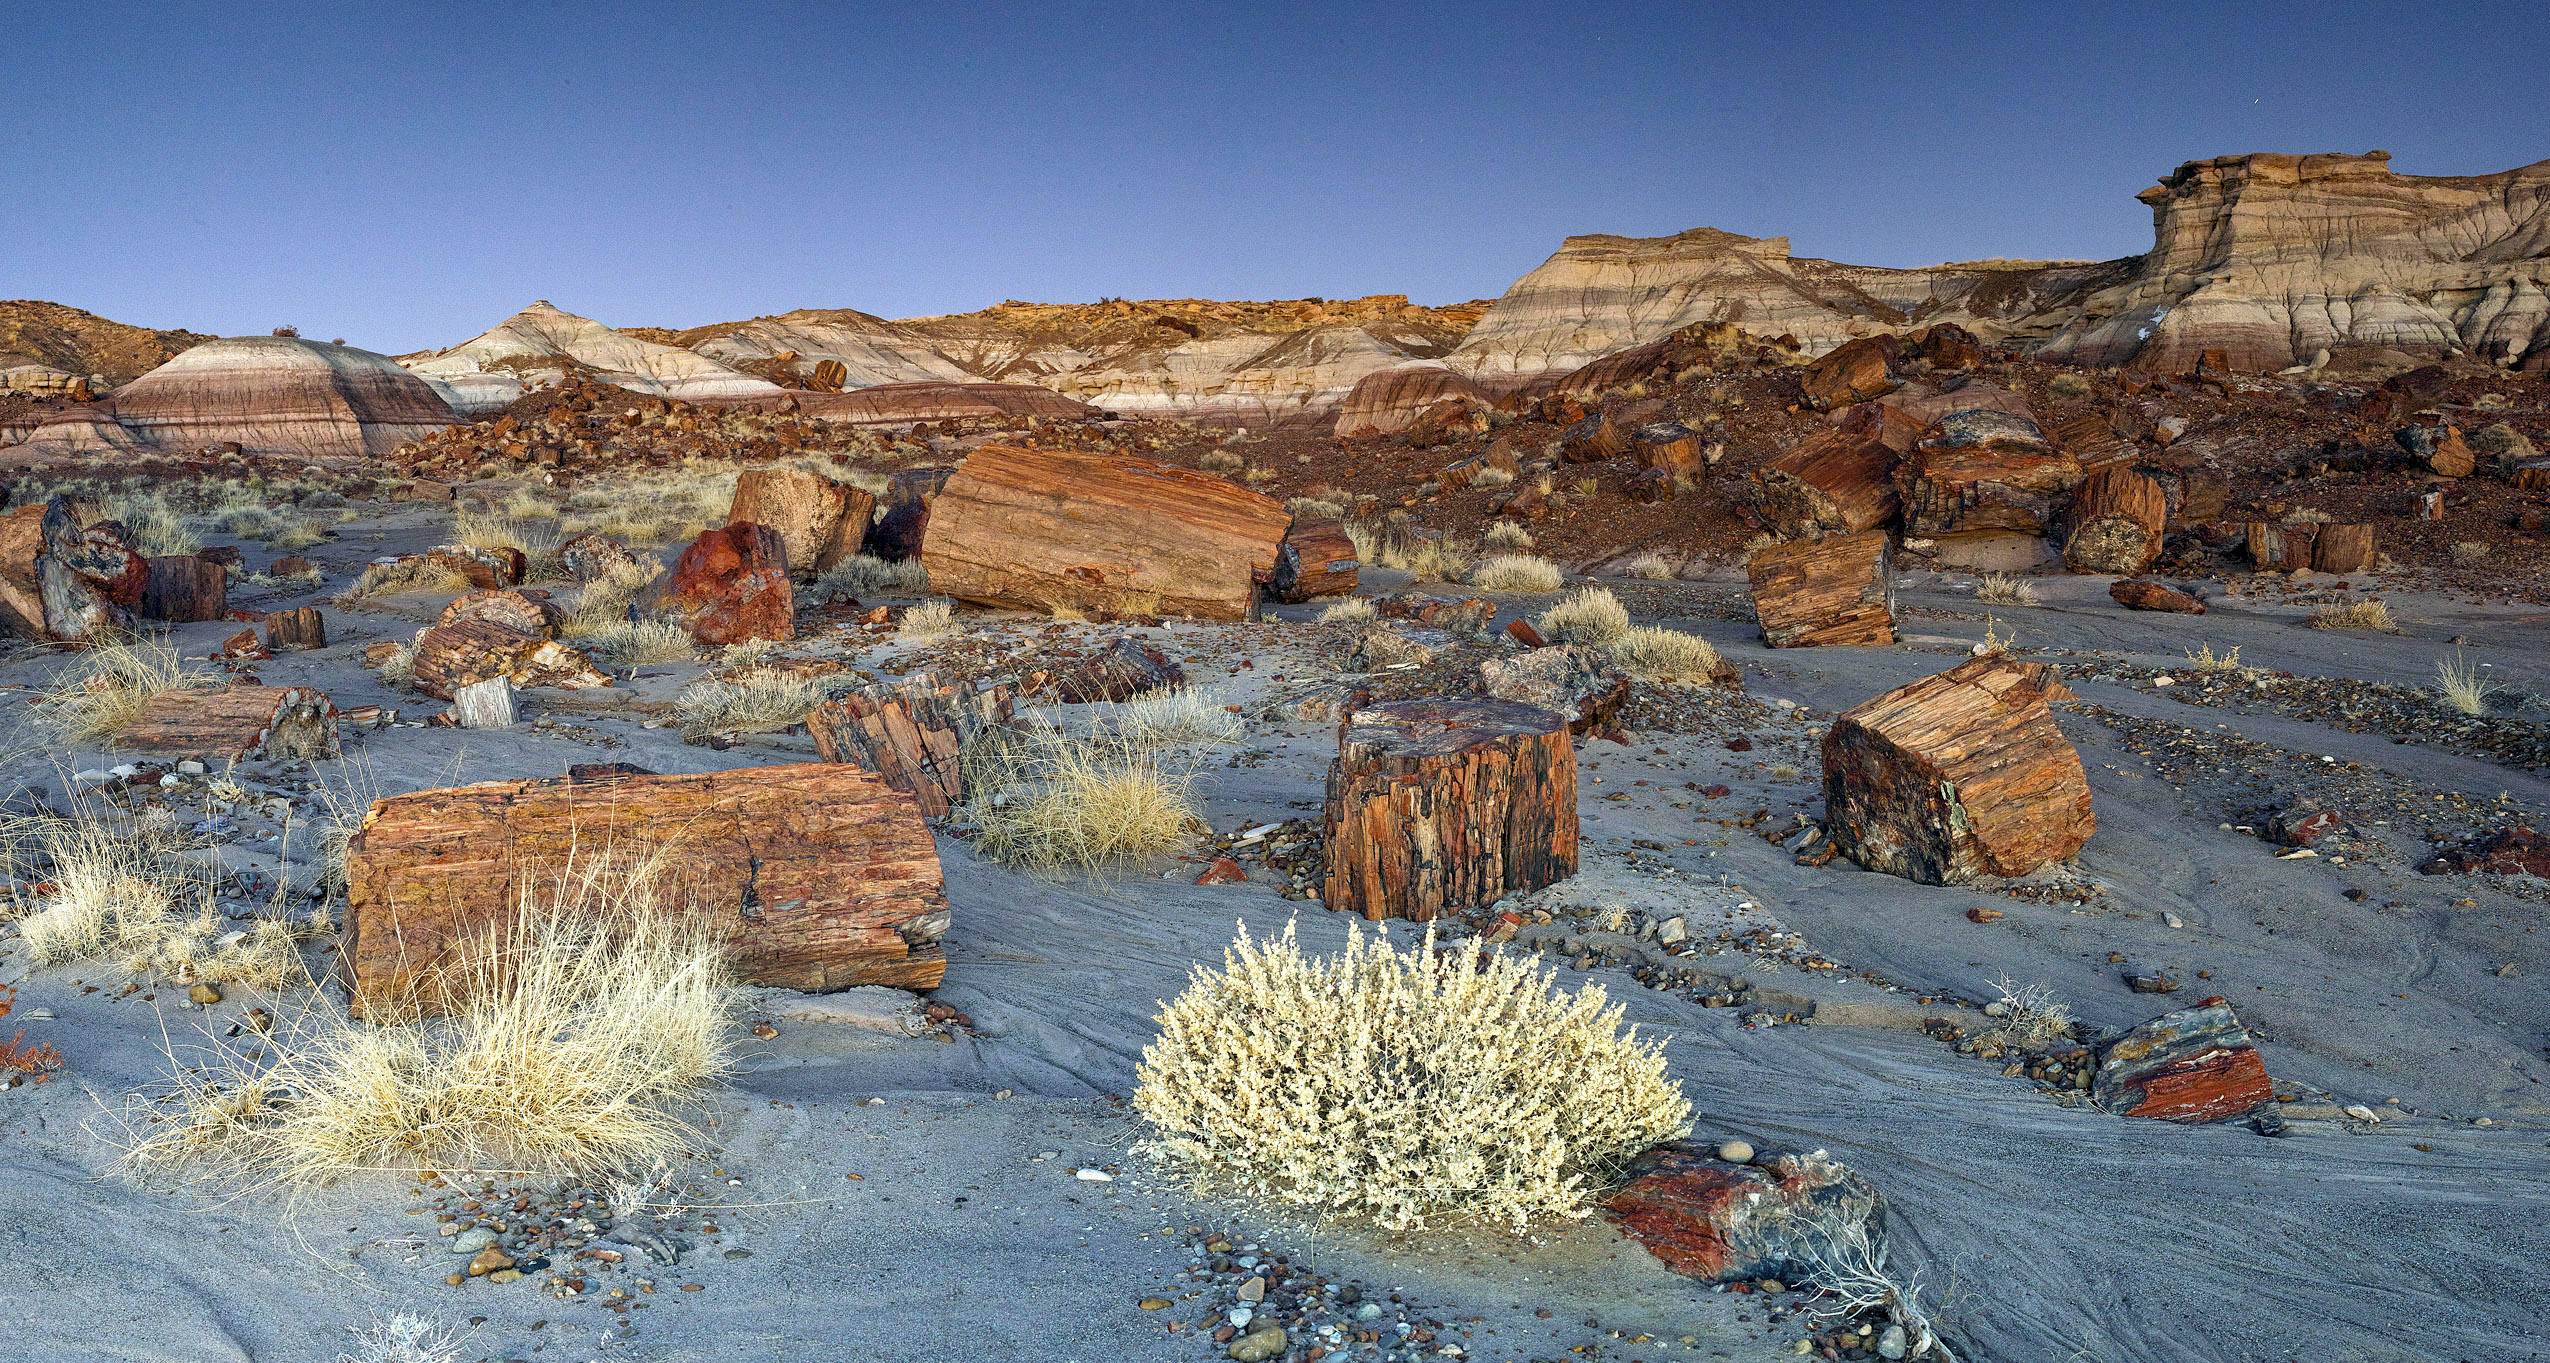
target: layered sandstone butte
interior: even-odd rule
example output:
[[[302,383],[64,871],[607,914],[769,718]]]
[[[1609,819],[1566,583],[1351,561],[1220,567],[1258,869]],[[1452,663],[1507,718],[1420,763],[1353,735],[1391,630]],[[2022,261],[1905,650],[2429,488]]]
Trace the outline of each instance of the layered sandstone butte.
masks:
[[[846,309],[804,309],[742,322],[713,324],[677,331],[630,327],[623,333],[634,338],[684,348],[736,371],[761,377],[788,388],[801,388],[823,360],[837,361],[844,367],[843,389],[859,389],[882,384],[973,380],[979,375],[941,353],[928,338],[907,325]]]
[[[445,350],[404,359],[408,369],[434,382],[456,409],[473,416],[505,407],[534,385],[556,386],[571,375],[605,382],[637,392],[688,400],[710,397],[775,394],[780,387],[688,349],[646,341],[562,310],[543,299],[481,335]]]
[[[1408,429],[1420,413],[1442,402],[1462,400],[1486,400],[1489,395],[1465,376],[1436,362],[1416,362],[1375,371],[1358,380],[1340,404],[1334,430],[1340,438],[1357,438],[1397,434]]]
[[[346,346],[288,337],[239,337],[198,344],[86,409],[76,409],[35,432],[28,445],[60,453],[98,453],[113,449],[157,449],[186,453],[222,442],[234,442],[251,452],[315,459],[361,460],[384,457],[401,445],[455,423],[457,416],[431,387],[384,356]]]

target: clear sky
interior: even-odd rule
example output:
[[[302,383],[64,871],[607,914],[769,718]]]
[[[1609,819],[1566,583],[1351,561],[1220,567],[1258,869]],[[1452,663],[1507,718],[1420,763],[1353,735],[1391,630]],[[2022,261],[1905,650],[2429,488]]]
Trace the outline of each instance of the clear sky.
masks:
[[[47,297],[138,324],[240,335],[286,323],[389,353],[455,344],[538,297],[615,325],[692,325],[807,307],[849,306],[892,317],[968,310],[1009,298],[1411,296],[1424,303],[1494,296],[1573,233],[1663,234],[1701,225],[1793,239],[1797,254],[1901,266],[1994,256],[2109,258],[2149,248],[2150,212],[2130,197],[2183,160],[2247,151],[2390,151],[2405,174],[2483,174],[2550,157],[2550,4],[1658,3],[1482,4],[841,4],[29,5],[0,1],[10,52],[0,90],[0,297]]]

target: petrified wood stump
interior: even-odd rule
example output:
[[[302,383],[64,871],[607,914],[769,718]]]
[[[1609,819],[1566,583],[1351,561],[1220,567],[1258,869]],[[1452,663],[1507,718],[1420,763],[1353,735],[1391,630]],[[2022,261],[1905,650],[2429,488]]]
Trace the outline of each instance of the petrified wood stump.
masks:
[[[1921,435],[1921,426],[1898,408],[1865,402],[1850,409],[1835,425],[1810,435],[1753,475],[1753,504],[1770,530],[1790,539],[1834,530],[1853,533],[1880,528],[1893,518],[1902,503],[1892,477],[1901,458]]]
[[[1816,539],[1768,547],[1756,552],[1748,563],[1754,607],[1766,641],[1771,647],[1791,647],[1893,644],[1891,544],[1883,531],[1854,534],[1832,534]]]
[[[2088,475],[2077,487],[2063,518],[2063,557],[2072,571],[2130,576],[2146,569],[2161,553],[2168,516],[2166,492],[2160,482],[2129,466],[2111,465]]]
[[[1508,893],[1539,888],[1574,874],[1579,859],[1575,760],[1567,717],[1538,707],[1494,698],[1413,700],[1355,710],[1340,725],[1340,751],[1327,776],[1325,815],[1327,859],[1325,903],[1372,918],[1399,917],[1422,921],[1494,901]]]
[[[328,759],[340,756],[335,709],[326,693],[307,687],[226,686],[169,691],[153,698],[115,739],[117,747],[149,753],[220,760],[266,758]]]
[[[1259,582],[1271,572],[1291,519],[1279,502],[1207,473],[1129,455],[1060,452],[988,445],[975,450],[932,502],[921,557],[934,591],[980,605],[1039,610],[1060,604],[1126,613],[1156,613],[1236,621],[1248,616]]]
[[[2379,559],[2377,527],[2370,524],[2323,524],[2312,544],[2312,567],[2321,572],[2347,574],[2365,571],[2375,567]]]
[[[940,685],[934,674],[923,672],[892,685],[878,684],[832,698],[808,714],[804,722],[820,756],[827,762],[852,764],[880,775],[893,789],[912,795],[924,816],[941,817],[964,798],[962,753],[985,729],[1012,723],[1014,699],[1007,685],[977,691],[967,684]]]
[[[486,680],[468,683],[454,689],[452,717],[460,728],[477,730],[509,728],[517,719],[513,684],[509,678],[500,675]]]
[[[452,700],[461,687],[503,676],[519,687],[543,686],[570,689],[608,687],[611,683],[582,652],[570,646],[489,618],[465,617],[421,631],[413,643],[412,682],[418,690],[437,699]]]
[[[793,597],[784,540],[770,528],[751,522],[734,522],[703,533],[681,553],[671,571],[649,589],[640,608],[673,617],[700,643],[718,647],[754,639],[789,640],[795,638]]]
[[[148,560],[148,581],[141,605],[142,615],[161,620],[184,623],[219,620],[227,608],[228,569],[224,565],[191,555],[155,557]]]
[[[1828,832],[1841,852],[1867,868],[1930,884],[1964,883],[1985,875],[2018,876],[2076,853],[2096,829],[2086,777],[2078,753],[2054,724],[2045,700],[2056,679],[2051,666],[1990,654],[1877,697],[1839,716],[1822,741]]]
[[[327,642],[324,618],[316,607],[298,607],[268,613],[265,622],[267,631],[266,644],[270,651],[290,649],[306,650],[324,648]]]
[[[781,536],[790,573],[809,578],[832,564],[861,552],[874,510],[875,498],[865,491],[809,471],[790,468],[754,468],[740,473],[727,516],[727,522],[766,525]]]
[[[915,803],[874,774],[848,765],[802,764],[685,775],[657,775],[630,769],[529,781],[505,781],[391,797],[375,803],[349,847],[347,945],[356,1011],[368,1017],[443,1011],[437,973],[457,967],[570,865],[625,864],[659,853],[672,900],[710,914],[725,938],[732,968],[741,981],[817,992],[871,984],[921,990],[937,987],[945,969],[941,940],[951,920],[935,845]]]
[[[1295,523],[1280,544],[1269,586],[1277,601],[1298,603],[1326,596],[1351,594],[1358,586],[1360,563],[1356,546],[1338,521]]]

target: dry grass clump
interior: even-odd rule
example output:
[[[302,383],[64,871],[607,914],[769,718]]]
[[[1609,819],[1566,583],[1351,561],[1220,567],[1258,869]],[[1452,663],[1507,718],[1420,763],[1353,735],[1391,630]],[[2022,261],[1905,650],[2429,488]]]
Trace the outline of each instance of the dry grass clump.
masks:
[[[1667,580],[1674,577],[1676,570],[1674,563],[1663,555],[1652,550],[1636,555],[1620,567],[1619,571],[1625,577],[1647,580]]]
[[[1344,523],[1342,528],[1355,548],[1357,557],[1360,562],[1379,566],[1378,554],[1382,538],[1379,529],[1367,521],[1351,520]]]
[[[2225,672],[2242,670],[2239,661],[2240,647],[2234,646],[2226,654],[2216,655],[2208,642],[2196,650],[2186,652],[2184,656],[2192,669],[2207,672]]]
[[[324,995],[245,1051],[214,1038],[200,1064],[172,1056],[179,1120],[131,1129],[125,1159],[136,1168],[186,1167],[201,1178],[308,1188],[347,1172],[391,1166],[491,1167],[589,1176],[644,1165],[684,1149],[697,1135],[673,1110],[728,1071],[725,963],[716,930],[704,917],[680,912],[655,859],[637,865],[572,867],[524,893],[521,914],[468,950],[430,986],[458,1009],[451,1015],[387,1027],[356,1022]]]
[[[2001,998],[1985,1008],[1986,1014],[1998,1020],[1992,1034],[2003,1045],[2034,1053],[2071,1041],[2074,1019],[2065,1002],[2049,987],[2042,984],[2016,985],[2005,975],[1993,984]]]
[[[31,712],[38,725],[57,738],[71,742],[96,742],[110,739],[128,727],[150,701],[166,692],[218,682],[218,674],[180,656],[175,647],[158,639],[138,639],[96,647],[76,657],[55,675],[48,690],[34,701]]]
[[[1051,728],[996,733],[966,755],[966,783],[971,813],[982,829],[977,845],[986,854],[1044,876],[1146,862],[1184,847],[1203,825],[1192,764],[1103,730],[1076,738]]]
[[[2488,696],[2498,688],[2482,678],[2478,665],[2468,662],[2458,652],[2452,661],[2437,661],[2436,699],[2447,709],[2466,716],[2477,716],[2486,712]]]
[[[1988,603],[2010,605],[2038,605],[2039,599],[2033,583],[2027,579],[2004,573],[1992,573],[1983,579],[1977,591],[1977,600]]]
[[[2397,627],[2389,613],[2386,602],[2378,598],[2365,598],[2341,605],[2329,605],[2319,608],[2308,621],[2311,628],[2327,630],[2367,630],[2396,633]]]
[[[729,678],[704,679],[684,690],[675,702],[674,715],[687,738],[695,739],[718,733],[760,732],[785,728],[798,722],[830,696],[825,679],[776,668],[750,667]]]
[[[1298,521],[1329,521],[1342,520],[1346,514],[1346,507],[1338,502],[1310,496],[1297,496],[1286,500],[1286,510]]]
[[[1465,544],[1450,537],[1414,540],[1404,550],[1394,555],[1385,547],[1384,567],[1398,567],[1406,571],[1418,582],[1458,582],[1471,563],[1471,552]]]
[[[1292,927],[1261,946],[1243,930],[1218,973],[1197,966],[1188,989],[1157,1016],[1162,1028],[1138,1067],[1134,1107],[1161,1132],[1148,1147],[1204,1186],[1369,1219],[1390,1230],[1413,1230],[1448,1221],[1482,1221],[1520,1229],[1543,1217],[1581,1218],[1622,1162],[1651,1144],[1687,1133],[1690,1105],[1666,1074],[1661,1042],[1641,1041],[1597,984],[1567,995],[1547,971],[1469,940],[1439,951],[1431,930],[1407,952],[1351,927],[1344,951],[1330,959],[1305,956]]]
[[[1539,633],[1553,641],[1607,647],[1620,641],[1631,630],[1627,609],[1607,587],[1578,588],[1539,614],[1533,622]]]
[[[897,623],[897,637],[904,642],[916,645],[927,645],[955,635],[960,632],[955,620],[954,602],[946,599],[934,599],[906,610]]]
[[[585,638],[604,635],[631,622],[633,605],[663,572],[661,566],[649,560],[615,564],[581,589],[559,632],[566,638]]]
[[[1470,486],[1482,490],[1497,490],[1512,486],[1515,480],[1515,474],[1505,469],[1490,467],[1479,471],[1472,476]]]
[[[337,1363],[459,1363],[463,1345],[454,1328],[436,1325],[412,1313],[397,1312],[385,1318],[377,1316],[369,1327],[354,1329],[353,1349],[339,1353]]]
[[[2479,563],[2489,558],[2493,553],[2493,546],[2483,541],[2460,541],[2453,544],[2450,549],[2450,555],[2455,563],[2467,566]]]
[[[1516,521],[1497,520],[1488,526],[1481,539],[1482,547],[1491,550],[1511,552],[1534,548],[1535,540],[1529,531]]]
[[[181,983],[237,984],[272,991],[307,979],[298,938],[316,925],[263,918],[246,929],[233,929],[217,908],[215,874],[201,865],[181,858],[173,823],[123,823],[83,815],[51,824],[36,837],[50,890],[18,927],[37,964],[51,965],[112,954],[127,974]]]
[[[1711,643],[1696,635],[1654,626],[1633,627],[1606,648],[1615,665],[1635,679],[1654,682],[1687,681],[1708,682],[1720,665],[1720,658]]]
[[[568,497],[559,532],[564,538],[590,532],[607,535],[633,547],[653,547],[693,539],[723,517],[731,502],[738,471],[734,466],[693,458],[671,469],[641,471],[628,477],[585,483]]]
[[[296,511],[279,515],[275,518],[269,531],[262,538],[273,547],[284,549],[307,548],[324,542],[330,537],[317,521]]]
[[[1563,574],[1557,566],[1540,557],[1516,553],[1502,553],[1483,560],[1471,569],[1468,578],[1469,585],[1487,591],[1543,593],[1558,591],[1563,585]]]
[[[1229,473],[1241,470],[1247,464],[1243,456],[1227,448],[1215,448],[1204,453],[1198,460],[1199,467],[1205,470],[1220,473]]]
[[[1113,707],[1113,713],[1103,722],[1134,751],[1146,754],[1169,748],[1237,744],[1247,731],[1244,717],[1226,706],[1220,693],[1206,688],[1179,687],[1156,689],[1140,693]]]
[[[113,494],[104,500],[105,515],[125,526],[133,550],[147,557],[191,555],[203,548],[201,538],[183,515],[160,492]]]
[[[696,642],[685,628],[672,620],[652,618],[619,623],[588,634],[580,642],[588,653],[621,666],[634,667],[692,659],[696,651]]]
[[[856,596],[890,593],[918,594],[928,591],[927,575],[919,559],[889,561],[867,554],[858,554],[840,561],[815,584],[820,592],[841,592]]]
[[[362,574],[333,598],[340,604],[352,604],[374,598],[411,592],[453,592],[469,590],[468,577],[457,568],[416,556],[368,565]]]
[[[1348,597],[1334,602],[1323,608],[1317,619],[1317,623],[1343,625],[1366,624],[1378,620],[1378,609],[1368,598]]]

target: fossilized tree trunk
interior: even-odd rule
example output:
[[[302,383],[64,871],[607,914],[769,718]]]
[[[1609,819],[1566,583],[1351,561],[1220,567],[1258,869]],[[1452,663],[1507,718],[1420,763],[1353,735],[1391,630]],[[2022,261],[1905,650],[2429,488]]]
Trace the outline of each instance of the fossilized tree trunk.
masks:
[[[825,762],[849,763],[880,775],[892,789],[912,795],[925,817],[943,816],[964,799],[963,751],[987,728],[1011,724],[1014,700],[1007,685],[977,691],[964,682],[943,686],[926,671],[893,685],[875,685],[832,698],[807,715],[805,724],[818,752]]]
[[[2370,524],[2323,524],[2312,542],[2312,565],[2317,571],[2341,574],[2350,574],[2368,570],[2378,565],[2379,555],[2377,527]]]
[[[1753,476],[1753,503],[1773,532],[1792,538],[1830,531],[1855,532],[1877,529],[1893,519],[1902,502],[1893,478],[1897,464],[1921,433],[1918,423],[1895,408],[1869,402],[1853,408],[1838,424],[1810,435]]]
[[[1838,534],[1765,548],[1755,552],[1748,564],[1754,607],[1766,642],[1773,647],[1892,644],[1893,583],[1890,544],[1884,531]]]
[[[269,613],[265,622],[267,630],[266,645],[272,651],[324,648],[327,642],[324,618],[316,607],[297,607]]]
[[[750,523],[769,527],[780,535],[791,575],[808,578],[861,551],[874,513],[875,499],[869,492],[809,471],[790,468],[754,468],[740,473],[727,516],[729,523]]]
[[[1295,524],[1281,542],[1269,586],[1278,600],[1288,603],[1298,603],[1326,596],[1351,594],[1358,586],[1360,563],[1356,546],[1339,522],[1323,521]]]
[[[1961,884],[1985,875],[2017,876],[2076,853],[2096,829],[2086,777],[2079,755],[2054,724],[2045,700],[2057,681],[2050,666],[1991,653],[1873,699],[1839,716],[1822,740],[1828,832],[1840,850],[1865,867],[1929,884]]]
[[[2064,517],[2063,557],[2072,571],[2130,576],[2144,571],[2161,553],[2168,516],[2165,490],[2158,481],[2127,465],[2110,465],[2089,475],[2078,485]]]
[[[1059,604],[1130,614],[1153,612],[1215,620],[1241,620],[1250,612],[1258,582],[1271,571],[1291,519],[1281,503],[1209,474],[1134,456],[984,446],[973,452],[932,502],[921,557],[934,591],[982,605],[1041,610]]]
[[[306,687],[220,686],[169,691],[150,700],[113,742],[120,748],[149,753],[220,760],[266,758],[326,759],[339,756],[336,710],[325,693]]]
[[[1535,889],[1574,874],[1579,859],[1575,760],[1567,717],[1539,707],[1492,697],[1409,701],[1355,710],[1344,721],[1326,785],[1326,905],[1376,918],[1426,919],[1491,902],[1513,891]]]
[[[140,613],[154,619],[186,623],[219,620],[227,608],[227,567],[192,555],[155,557],[148,560],[148,580]]]
[[[547,893],[571,867],[631,866],[653,858],[668,902],[710,916],[740,981],[816,992],[863,985],[934,989],[945,971],[940,940],[950,924],[942,871],[929,830],[911,796],[895,791],[875,774],[845,764],[801,764],[684,775],[658,775],[627,767],[541,780],[497,782],[390,797],[373,804],[348,852],[347,960],[357,1012],[370,1018],[445,1011],[449,1001],[438,981],[465,966],[526,907],[551,902]]]

